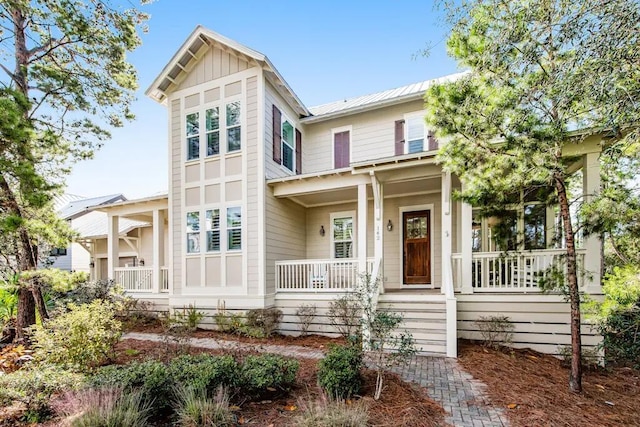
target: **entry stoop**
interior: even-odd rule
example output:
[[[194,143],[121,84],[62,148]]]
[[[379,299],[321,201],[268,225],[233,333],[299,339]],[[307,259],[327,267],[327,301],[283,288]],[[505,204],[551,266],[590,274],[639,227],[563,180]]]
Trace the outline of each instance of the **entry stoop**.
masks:
[[[422,294],[411,292],[393,292],[379,295],[378,309],[398,313],[403,316],[404,321],[398,330],[402,331],[406,330],[412,334],[421,355],[446,356],[446,299],[444,295],[438,294]]]

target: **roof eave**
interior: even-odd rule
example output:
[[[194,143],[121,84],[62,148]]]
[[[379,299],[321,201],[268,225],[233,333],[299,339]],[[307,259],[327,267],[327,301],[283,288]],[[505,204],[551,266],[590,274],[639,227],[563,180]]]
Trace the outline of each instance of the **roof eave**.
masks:
[[[395,105],[407,102],[423,99],[425,93],[421,92],[418,92],[395,98],[388,99],[351,108],[314,116],[314,115],[301,119],[301,122],[305,124],[312,123],[317,123],[330,120],[336,118],[370,111],[376,109]]]

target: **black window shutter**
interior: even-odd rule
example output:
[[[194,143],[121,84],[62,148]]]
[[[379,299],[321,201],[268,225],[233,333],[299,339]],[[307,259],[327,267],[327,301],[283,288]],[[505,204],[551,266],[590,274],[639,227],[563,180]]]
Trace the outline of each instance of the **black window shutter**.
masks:
[[[281,152],[281,145],[282,141],[281,134],[281,113],[279,109],[273,104],[272,126],[273,144],[273,159],[275,163],[281,164],[282,159]]]
[[[396,120],[395,123],[395,155],[400,155],[404,154],[404,145],[405,141],[404,132],[404,128],[405,120]]]
[[[295,129],[295,133],[296,145],[295,149],[296,161],[296,174],[301,174],[302,172],[302,136],[301,132],[297,129]]]

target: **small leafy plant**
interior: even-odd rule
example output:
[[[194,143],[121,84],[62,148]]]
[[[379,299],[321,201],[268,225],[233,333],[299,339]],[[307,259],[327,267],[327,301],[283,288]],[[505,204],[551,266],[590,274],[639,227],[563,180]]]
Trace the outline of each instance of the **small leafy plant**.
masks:
[[[357,294],[350,293],[335,300],[330,303],[328,313],[331,323],[345,339],[350,340],[357,339],[360,333],[362,310],[360,301]]]
[[[498,348],[501,346],[507,346],[512,343],[513,337],[513,331],[515,327],[508,316],[500,315],[495,315],[491,316],[483,316],[479,317],[475,324],[481,334],[484,346],[492,348]]]
[[[362,384],[361,370],[363,363],[363,355],[362,350],[359,346],[353,345],[335,346],[331,347],[325,358],[318,362],[318,383],[323,390],[331,397],[335,399],[346,399],[359,392]]]
[[[246,321],[246,326],[251,329],[253,328],[258,330],[261,337],[271,337],[278,328],[283,315],[281,310],[274,308],[268,308],[266,309],[252,309],[247,312]]]
[[[294,359],[288,359],[279,355],[269,354],[263,354],[256,356],[247,356],[244,361],[241,368],[241,374],[242,382],[240,386],[245,391],[251,395],[255,395],[260,396],[270,389],[274,389],[283,391],[288,389],[294,384],[296,374],[299,368],[299,362]]]
[[[176,323],[180,324],[184,327],[189,331],[195,331],[200,323],[204,317],[205,313],[197,310],[196,306],[190,304],[186,307],[183,307],[181,311],[176,311],[174,315]]]
[[[311,325],[317,313],[317,309],[316,305],[310,304],[301,304],[296,311],[296,316],[298,317],[300,326],[300,332],[301,336],[306,336]]]

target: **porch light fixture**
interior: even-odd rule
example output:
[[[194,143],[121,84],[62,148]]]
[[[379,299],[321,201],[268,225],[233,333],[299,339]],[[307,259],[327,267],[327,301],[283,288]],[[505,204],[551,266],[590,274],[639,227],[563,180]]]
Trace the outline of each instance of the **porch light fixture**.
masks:
[[[142,266],[146,265],[145,264],[144,258],[143,260],[142,257],[139,261],[139,265]]]
[[[91,259],[89,265],[90,268],[94,268],[95,267],[95,263],[93,259]]]
[[[325,230],[323,225],[321,225],[319,232],[319,233],[323,238],[325,235]]]
[[[389,219],[386,227],[389,232],[393,230],[393,225],[391,220]]]

